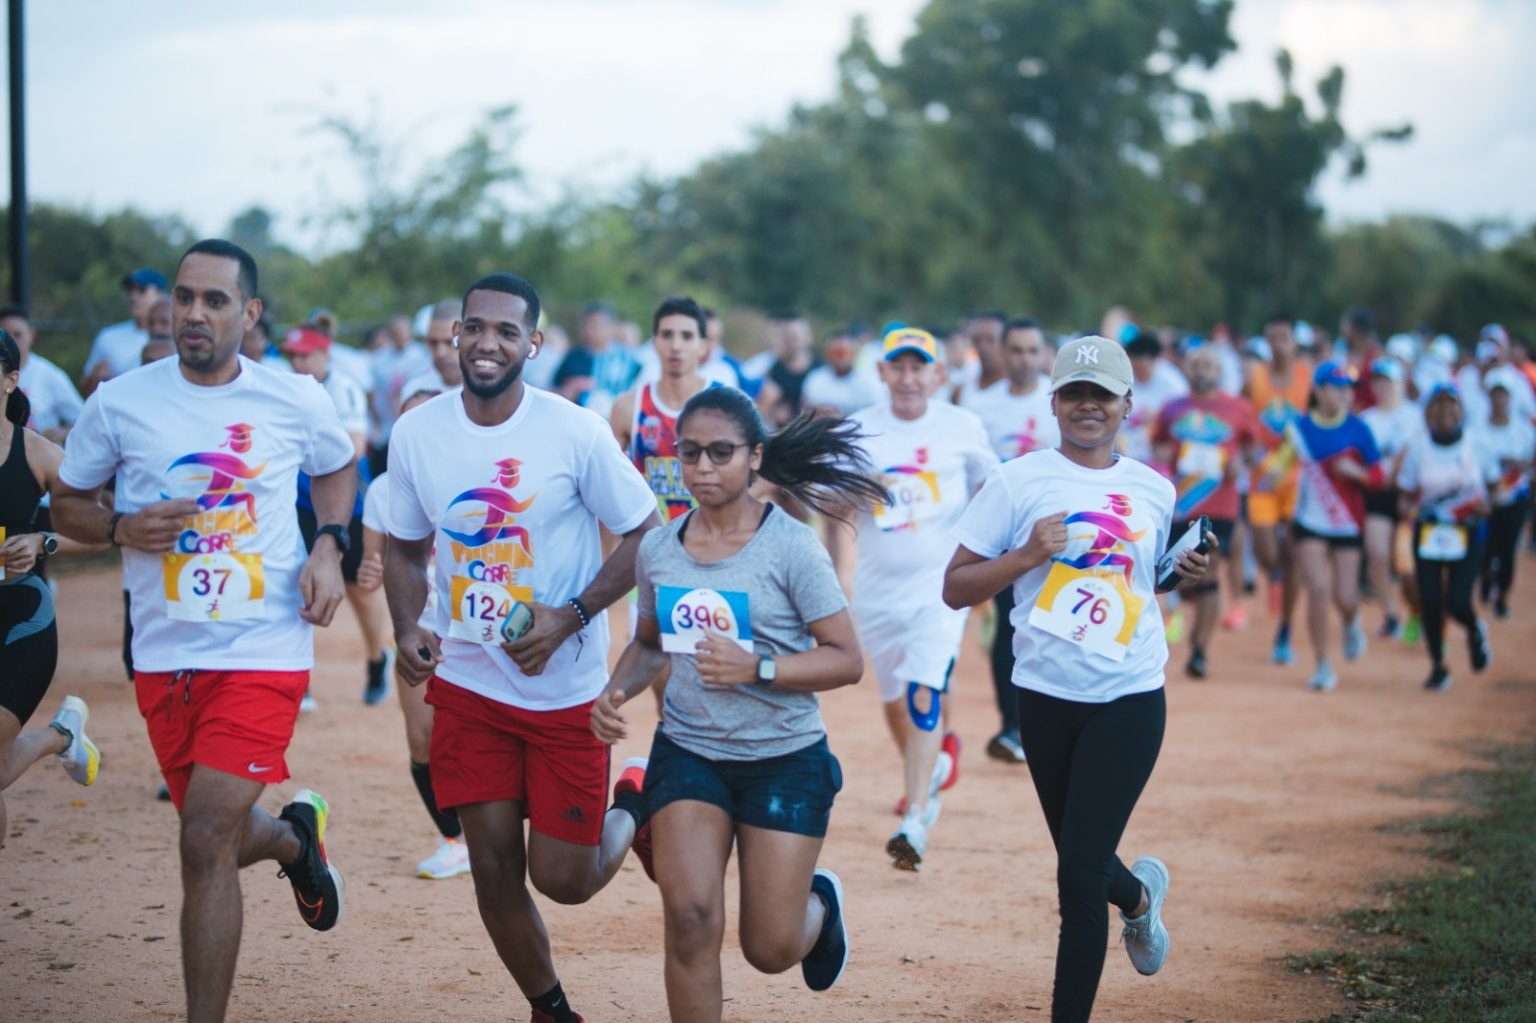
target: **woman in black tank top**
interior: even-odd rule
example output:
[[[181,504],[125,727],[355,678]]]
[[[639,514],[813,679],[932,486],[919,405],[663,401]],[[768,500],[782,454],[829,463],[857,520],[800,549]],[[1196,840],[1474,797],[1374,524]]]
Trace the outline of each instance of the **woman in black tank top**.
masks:
[[[20,352],[14,340],[0,329],[0,385],[4,415],[0,419],[0,565],[0,792],[9,787],[27,768],[47,754],[57,754],[70,776],[84,785],[94,782],[101,756],[84,732],[89,709],[79,697],[67,696],[49,726],[22,733],[22,728],[44,697],[56,668],[58,645],[52,597],[48,586],[34,573],[46,539],[32,529],[41,496],[56,479],[63,451],[39,434],[25,428],[31,406],[19,389]],[[0,847],[8,834],[5,802],[0,796]]]

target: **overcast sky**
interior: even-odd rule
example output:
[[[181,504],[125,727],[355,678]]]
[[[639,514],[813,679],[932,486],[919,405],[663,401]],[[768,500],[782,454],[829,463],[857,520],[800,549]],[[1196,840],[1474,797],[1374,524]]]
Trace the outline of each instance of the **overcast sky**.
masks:
[[[424,162],[448,152],[485,108],[514,102],[524,134],[517,155],[537,199],[566,190],[607,193],[642,170],[661,176],[685,172],[709,155],[743,146],[754,127],[780,125],[792,103],[826,99],[835,84],[834,61],[856,12],[866,14],[879,52],[893,57],[923,0],[440,0],[332,0],[326,4],[288,0],[228,7],[189,0],[36,0],[27,6],[31,198],[107,211],[130,205],[154,213],[179,213],[202,232],[218,232],[237,210],[260,203],[278,215],[278,234],[310,248],[321,242],[300,221],[360,189],[350,167],[314,125],[327,112],[377,121]],[[1299,81],[1309,85],[1335,62],[1347,68],[1345,123],[1355,132],[1413,121],[1414,141],[1373,151],[1369,177],[1349,184],[1333,173],[1321,190],[1333,219],[1374,219],[1394,211],[1432,212],[1455,219],[1510,218],[1521,225],[1536,220],[1536,4],[1526,0],[1238,0],[1232,27],[1240,49],[1208,76],[1192,77],[1218,101],[1279,94],[1272,53],[1284,44],[1296,57]]]

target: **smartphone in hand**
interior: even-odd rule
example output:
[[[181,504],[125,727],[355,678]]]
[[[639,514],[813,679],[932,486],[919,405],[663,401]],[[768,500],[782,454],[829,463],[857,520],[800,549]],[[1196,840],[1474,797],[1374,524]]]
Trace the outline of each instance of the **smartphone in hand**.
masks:
[[[1180,576],[1174,571],[1179,558],[1185,550],[1192,550],[1201,554],[1209,553],[1212,547],[1210,537],[1213,532],[1213,526],[1209,517],[1202,515],[1177,539],[1157,561],[1156,586],[1157,592],[1170,592],[1180,584]]]
[[[532,627],[534,620],[534,614],[532,609],[525,601],[518,600],[513,603],[509,612],[501,625],[501,637],[504,642],[514,642],[524,636]]]

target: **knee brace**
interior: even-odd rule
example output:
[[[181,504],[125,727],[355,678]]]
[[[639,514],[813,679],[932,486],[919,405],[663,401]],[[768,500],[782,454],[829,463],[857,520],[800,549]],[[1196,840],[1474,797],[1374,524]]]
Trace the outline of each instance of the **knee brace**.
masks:
[[[937,727],[941,716],[942,691],[912,681],[907,687],[906,704],[912,722],[922,731],[931,732]],[[927,690],[930,694],[929,709],[924,712],[917,710],[916,696],[919,690]]]

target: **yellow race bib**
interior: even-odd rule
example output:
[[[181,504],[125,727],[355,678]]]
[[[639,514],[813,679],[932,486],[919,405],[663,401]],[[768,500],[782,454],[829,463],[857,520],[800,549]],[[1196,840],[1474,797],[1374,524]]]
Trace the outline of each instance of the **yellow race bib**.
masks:
[[[452,605],[449,627],[449,638],[490,645],[500,645],[502,624],[516,601],[533,602],[531,587],[510,585],[455,574],[450,580]]]
[[[173,620],[202,623],[260,618],[264,616],[264,578],[261,555],[224,552],[163,555],[163,571],[168,617]]]
[[[1123,661],[1145,605],[1145,599],[1132,593],[1121,573],[1079,569],[1058,560],[1053,563],[1041,593],[1029,616],[1029,624],[1042,631],[1077,644],[1087,651],[1115,662]]]

